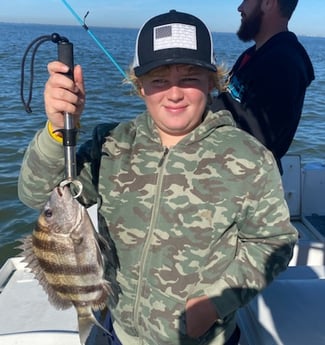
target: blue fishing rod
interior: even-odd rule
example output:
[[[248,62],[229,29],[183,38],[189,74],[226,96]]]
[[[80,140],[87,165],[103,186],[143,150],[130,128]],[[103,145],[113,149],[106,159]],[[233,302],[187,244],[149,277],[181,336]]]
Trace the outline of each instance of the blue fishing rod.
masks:
[[[130,80],[125,72],[116,61],[113,57],[102,44],[99,40],[93,33],[86,24],[85,21],[86,18],[89,13],[89,11],[85,14],[83,21],[81,18],[74,10],[71,6],[66,0],[62,0],[63,3],[66,7],[81,25],[87,32],[90,36],[114,65],[123,76],[125,79]]]

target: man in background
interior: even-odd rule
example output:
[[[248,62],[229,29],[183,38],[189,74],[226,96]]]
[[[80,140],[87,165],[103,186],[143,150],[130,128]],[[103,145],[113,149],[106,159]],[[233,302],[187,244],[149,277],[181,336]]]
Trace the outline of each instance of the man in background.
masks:
[[[227,92],[220,94],[214,101],[212,106],[213,110],[225,108],[231,111],[238,126],[253,135],[272,151],[278,163],[279,168],[282,174],[282,169],[280,160],[288,150],[293,139],[301,116],[306,89],[314,78],[314,72],[312,64],[306,51],[299,41],[294,33],[288,30],[288,23],[296,7],[298,0],[244,0],[238,8],[242,18],[240,27],[236,35],[244,42],[255,41],[255,44],[242,53],[235,63],[229,75],[229,83]]]

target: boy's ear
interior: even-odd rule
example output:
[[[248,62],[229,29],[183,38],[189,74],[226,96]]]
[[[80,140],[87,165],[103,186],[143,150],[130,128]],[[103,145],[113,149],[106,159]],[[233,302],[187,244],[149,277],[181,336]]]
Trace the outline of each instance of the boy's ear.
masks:
[[[145,95],[144,90],[142,86],[140,86],[139,89],[140,96],[144,97]]]

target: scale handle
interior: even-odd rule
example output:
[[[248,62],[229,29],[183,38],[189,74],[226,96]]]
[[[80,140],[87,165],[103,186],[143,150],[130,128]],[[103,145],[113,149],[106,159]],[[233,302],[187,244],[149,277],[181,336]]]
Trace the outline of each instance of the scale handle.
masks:
[[[67,40],[63,40],[58,43],[58,60],[62,62],[68,66],[70,70],[65,74],[73,80],[74,59],[73,52],[73,44]]]
[[[68,180],[75,180],[77,175],[76,168],[76,152],[77,130],[74,125],[73,116],[66,112],[64,115],[64,128],[62,131],[63,137],[63,141],[65,156],[65,178]],[[62,41],[58,42],[58,60],[69,66],[69,70],[66,74],[69,78],[73,80],[74,61],[73,52],[73,44],[67,40]]]

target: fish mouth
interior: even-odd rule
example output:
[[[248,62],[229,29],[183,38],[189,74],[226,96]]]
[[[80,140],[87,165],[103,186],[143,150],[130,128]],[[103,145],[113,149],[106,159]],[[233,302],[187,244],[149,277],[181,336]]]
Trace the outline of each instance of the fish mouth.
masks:
[[[66,187],[62,187],[58,186],[56,189],[59,196],[62,197],[63,195],[63,191],[62,190]]]
[[[66,193],[65,189],[69,189],[67,185],[63,186],[59,185],[61,186],[57,186],[56,189],[56,191],[59,197],[63,197]]]
[[[66,185],[62,186],[60,185],[55,188],[55,191],[57,195],[60,199],[66,197],[69,199],[71,198],[69,197],[73,198],[72,194],[68,185]]]

